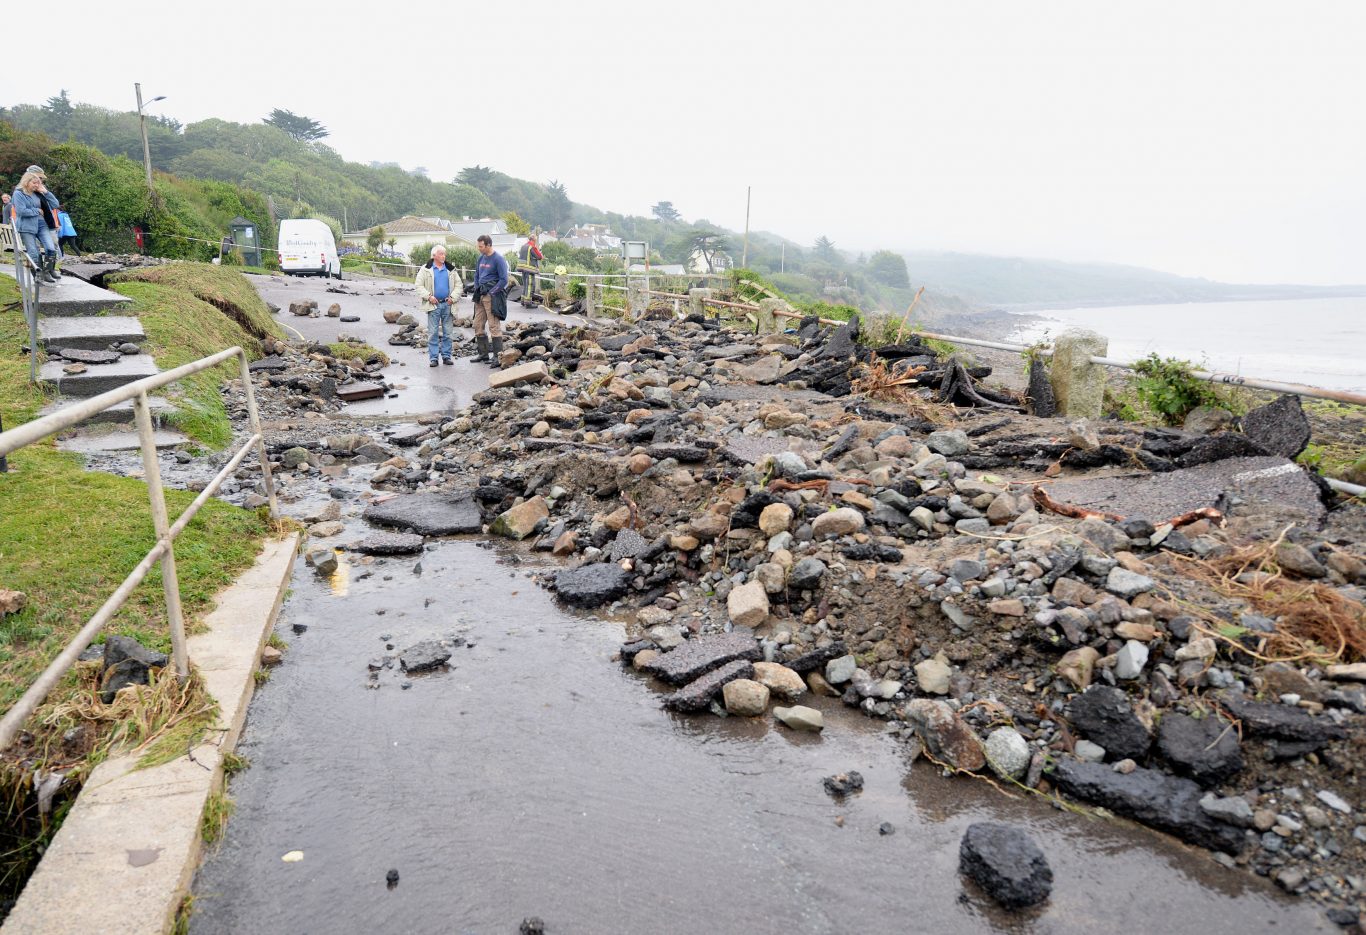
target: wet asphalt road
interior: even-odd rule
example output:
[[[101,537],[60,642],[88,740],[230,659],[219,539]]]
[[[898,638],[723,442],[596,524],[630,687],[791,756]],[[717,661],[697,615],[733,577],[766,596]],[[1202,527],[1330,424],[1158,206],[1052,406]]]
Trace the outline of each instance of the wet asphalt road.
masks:
[[[514,933],[524,916],[541,916],[552,933],[766,933],[947,932],[1303,933],[1333,930],[1306,905],[1289,903],[1268,885],[1146,830],[1058,812],[1038,798],[1006,797],[984,782],[945,779],[923,761],[908,768],[898,742],[876,723],[823,698],[828,728],[819,736],[792,733],[767,720],[674,715],[661,709],[655,685],[609,660],[624,632],[619,624],[563,612],[509,555],[462,540],[445,540],[417,558],[364,561],[353,555],[333,579],[319,579],[301,560],[277,629],[290,645],[283,664],[257,692],[239,750],[253,765],[229,784],[237,806],[220,849],[207,857],[194,883],[193,933]],[[1010,918],[957,875],[957,843],[968,824],[982,819],[1015,820],[1037,836],[1057,877],[1052,899],[1042,908]],[[385,654],[383,635],[399,649],[425,638],[459,634],[474,646],[455,649],[451,669],[408,679],[395,669],[382,669],[377,689],[367,688],[367,661]],[[822,791],[821,777],[850,768],[865,774],[866,791],[841,804]],[[343,543],[365,531],[352,517]],[[393,890],[384,881],[390,868],[401,875]],[[281,857],[297,849],[304,859],[288,864]]]

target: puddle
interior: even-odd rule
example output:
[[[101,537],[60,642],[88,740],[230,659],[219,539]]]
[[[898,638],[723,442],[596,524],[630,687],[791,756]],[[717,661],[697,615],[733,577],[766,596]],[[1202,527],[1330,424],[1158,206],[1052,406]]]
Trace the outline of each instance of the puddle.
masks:
[[[239,750],[253,765],[230,782],[236,809],[219,852],[207,856],[195,882],[193,933],[322,932],[509,933],[527,916],[541,916],[551,933],[852,933],[856,932],[1197,933],[1329,932],[1311,905],[1289,902],[1266,883],[1145,830],[1071,815],[1035,798],[1007,798],[984,783],[946,779],[924,761],[907,768],[899,743],[877,723],[821,698],[827,726],[821,736],[791,733],[769,721],[670,714],[650,682],[609,661],[623,634],[619,625],[566,613],[525,575],[538,559],[514,562],[471,541],[443,541],[420,556],[353,565],[348,591],[339,592],[300,562],[277,629],[291,644],[282,664],[255,696]],[[1000,818],[1026,826],[1047,853],[1056,877],[1052,899],[1039,909],[1013,916],[997,910],[957,874],[958,841],[968,824]],[[474,645],[453,649],[452,668],[409,679],[394,668],[381,671],[378,690],[367,689],[367,661],[384,653],[384,635],[398,648],[458,632]],[[851,768],[865,775],[863,794],[838,803],[823,792],[821,777]],[[354,522],[340,542],[361,534]],[[307,860],[283,862],[295,850]]]

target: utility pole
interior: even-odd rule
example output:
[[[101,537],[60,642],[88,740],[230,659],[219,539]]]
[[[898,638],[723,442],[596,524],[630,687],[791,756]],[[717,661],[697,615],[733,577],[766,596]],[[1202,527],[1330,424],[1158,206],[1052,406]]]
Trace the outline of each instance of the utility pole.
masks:
[[[781,245],[782,247],[780,263],[780,272],[785,273],[785,251],[786,243],[784,239]]]
[[[144,106],[141,92],[140,83],[135,83],[135,89],[144,155],[145,180],[150,194],[155,195],[152,177],[152,172]],[[153,98],[147,104],[166,99],[164,95]]]
[[[751,200],[752,186],[747,186],[746,218],[742,256],[742,268],[747,268],[747,256],[750,219],[750,204]]]
[[[344,236],[349,230],[349,225],[347,219],[347,208],[345,204],[343,204],[343,228],[342,232]]]

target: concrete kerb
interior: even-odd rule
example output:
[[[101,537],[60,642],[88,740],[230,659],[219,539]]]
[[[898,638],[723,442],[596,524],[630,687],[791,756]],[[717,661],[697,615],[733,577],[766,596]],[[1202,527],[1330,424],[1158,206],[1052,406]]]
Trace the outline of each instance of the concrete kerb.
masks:
[[[136,769],[136,756],[121,756],[104,762],[94,770],[0,931],[33,935],[147,935],[169,931],[198,864],[201,845],[201,816],[209,796],[223,787],[222,757],[236,746],[255,685],[255,671],[290,581],[299,541],[298,533],[266,543],[254,566],[218,595],[217,607],[204,619],[208,631],[188,639],[189,656],[219,707],[219,725],[186,756],[156,767]]]

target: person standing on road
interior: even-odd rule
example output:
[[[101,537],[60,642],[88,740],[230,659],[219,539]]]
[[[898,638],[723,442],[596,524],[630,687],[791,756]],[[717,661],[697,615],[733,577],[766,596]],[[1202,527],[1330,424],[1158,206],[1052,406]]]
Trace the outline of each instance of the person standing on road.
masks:
[[[477,239],[477,246],[480,256],[477,267],[473,297],[475,305],[473,324],[479,355],[475,360],[500,367],[499,357],[503,349],[502,321],[507,317],[507,307],[508,267],[505,259],[493,249],[491,237],[482,233]]]
[[[445,246],[437,245],[432,248],[430,260],[418,271],[415,283],[419,298],[428,311],[428,350],[430,367],[437,367],[439,352],[442,363],[449,365],[453,364],[453,347],[452,334],[454,325],[451,304],[453,295],[458,296],[463,287],[459,272],[447,262]]]
[[[521,274],[523,290],[523,302],[529,305],[532,301],[535,284],[534,272],[539,270],[543,255],[538,247],[536,235],[532,233],[518,251],[519,270]]]
[[[12,196],[12,204],[24,248],[38,271],[36,275],[42,282],[58,283],[55,273],[57,246],[56,240],[44,219],[56,199],[46,190],[40,170],[35,172],[33,167],[24,173]]]

